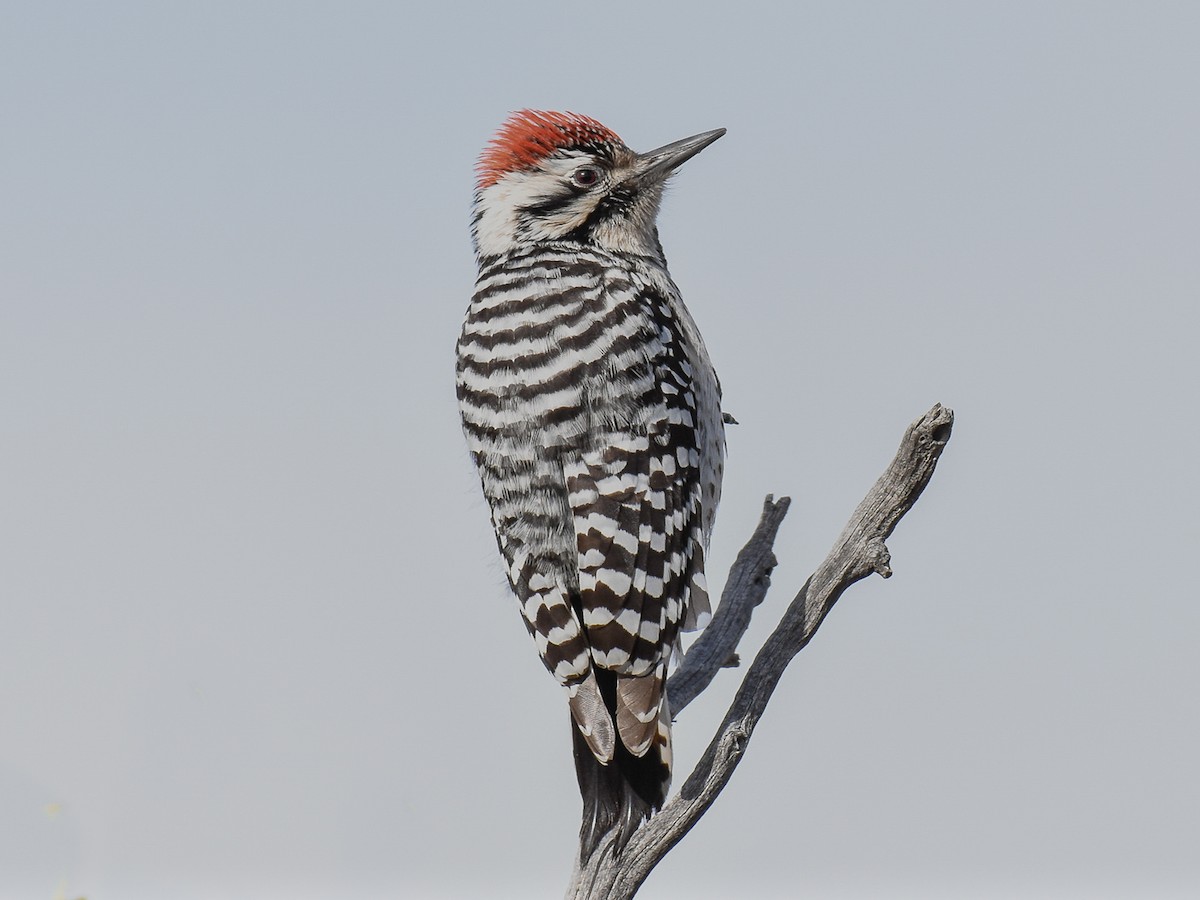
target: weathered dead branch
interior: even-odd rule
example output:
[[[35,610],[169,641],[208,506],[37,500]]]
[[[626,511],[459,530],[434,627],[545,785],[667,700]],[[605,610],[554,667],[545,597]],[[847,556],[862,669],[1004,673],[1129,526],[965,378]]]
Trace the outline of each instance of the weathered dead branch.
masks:
[[[902,516],[910,510],[931,478],[939,458],[950,437],[954,412],[938,404],[907,428],[895,458],[861,502],[828,555],[798,593],[748,669],[724,719],[696,767],[663,809],[637,829],[621,853],[613,855],[613,835],[602,838],[591,858],[578,861],[567,894],[568,900],[631,900],[655,866],[697,822],[729,782],[781,676],[792,659],[806,646],[830,610],[849,586],[873,573],[891,576],[890,555],[885,543]],[[757,529],[734,563],[716,615],[668,684],[671,707],[676,715],[709,685],[717,672],[735,659],[736,649],[749,624],[752,612],[764,600],[776,562],[772,545],[790,502],[786,497],[776,501],[768,495]]]

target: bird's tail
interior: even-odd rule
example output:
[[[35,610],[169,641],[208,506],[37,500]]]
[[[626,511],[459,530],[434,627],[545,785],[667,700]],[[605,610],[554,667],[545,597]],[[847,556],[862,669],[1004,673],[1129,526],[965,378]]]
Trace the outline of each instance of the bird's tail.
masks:
[[[618,735],[609,763],[601,762],[576,717],[572,717],[573,748],[578,782],[583,803],[583,813],[580,835],[581,861],[587,861],[606,834],[615,833],[614,852],[620,853],[638,826],[664,804],[670,783],[671,761],[670,716],[663,688],[664,672],[632,678],[596,668],[596,682],[607,712],[617,724]]]

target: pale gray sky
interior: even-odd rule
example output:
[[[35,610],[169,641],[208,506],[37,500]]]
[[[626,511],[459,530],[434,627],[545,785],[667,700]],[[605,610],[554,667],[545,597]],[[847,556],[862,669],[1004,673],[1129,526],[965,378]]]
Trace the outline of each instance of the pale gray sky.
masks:
[[[955,435],[931,487],[891,541],[897,575],[853,588],[787,674],[728,792],[643,889],[649,898],[1155,898],[1200,894],[1200,809],[1196,557],[1200,128],[1200,7],[1187,3],[462,4],[8,3],[0,12],[0,900],[558,897],[567,877],[578,812],[564,702],[541,666],[505,588],[452,399],[453,346],[474,278],[467,228],[474,156],[509,110],[527,106],[589,113],[642,149],[722,125],[729,134],[682,170],[667,200],[661,228],[674,275],[702,327],[737,419],[710,569],[718,583],[769,491],[797,500],[780,537],[775,588],[743,648],[751,652],[891,456],[904,426],[938,400],[958,411]],[[677,726],[680,769],[689,770],[737,684],[729,671]]]

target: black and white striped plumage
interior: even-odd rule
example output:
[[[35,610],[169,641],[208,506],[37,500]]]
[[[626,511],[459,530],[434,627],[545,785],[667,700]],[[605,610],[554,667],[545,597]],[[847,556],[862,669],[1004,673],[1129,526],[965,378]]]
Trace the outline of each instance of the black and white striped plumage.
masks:
[[[710,132],[639,156],[609,130],[586,116],[523,111],[509,119],[481,157],[473,226],[480,273],[458,345],[457,384],[464,431],[479,472],[507,573],[544,663],[568,691],[576,742],[577,768],[585,803],[585,832],[602,833],[620,816],[627,830],[664,801],[670,770],[670,716],[664,692],[666,672],[680,630],[702,625],[710,609],[704,578],[704,555],[719,498],[724,450],[719,384],[699,333],[667,271],[654,224],[664,181],[675,168],[724,133]]]

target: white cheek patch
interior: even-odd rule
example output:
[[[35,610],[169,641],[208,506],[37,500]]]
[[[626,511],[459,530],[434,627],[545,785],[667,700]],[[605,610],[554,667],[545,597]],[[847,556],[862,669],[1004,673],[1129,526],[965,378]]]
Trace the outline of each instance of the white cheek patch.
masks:
[[[475,237],[478,251],[482,256],[498,255],[513,245],[516,232],[516,207],[511,199],[515,185],[511,178],[505,178],[479,192],[476,203]]]
[[[583,224],[599,202],[600,196],[584,193],[555,212],[534,214],[527,211],[530,207],[537,207],[556,196],[570,197],[570,189],[563,184],[580,165],[594,162],[593,156],[583,152],[574,151],[543,160],[539,169],[511,172],[478,193],[476,204],[475,236],[479,253],[484,256],[501,255],[523,242],[558,239],[565,236]]]

